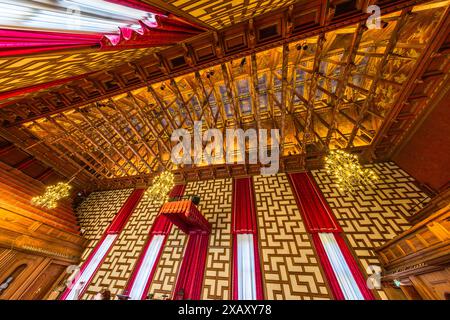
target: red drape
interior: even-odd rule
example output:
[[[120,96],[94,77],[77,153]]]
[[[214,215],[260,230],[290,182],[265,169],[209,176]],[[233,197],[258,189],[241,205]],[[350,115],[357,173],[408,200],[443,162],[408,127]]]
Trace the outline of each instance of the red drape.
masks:
[[[100,34],[81,34],[54,32],[34,31],[27,31],[0,29],[0,57],[17,55],[34,54],[49,51],[72,49],[79,49],[96,47],[100,47],[100,41],[104,35]]]
[[[198,231],[192,231],[189,235],[188,243],[186,248],[173,295],[174,300],[186,299],[187,300],[199,300],[201,297],[201,291],[203,282],[209,239],[209,233]]]
[[[237,276],[238,272],[237,267],[237,234],[253,234],[254,248],[256,291],[257,299],[260,300],[264,299],[264,293],[262,281],[262,277],[258,241],[258,228],[253,193],[254,195],[252,177],[246,178],[234,179],[233,194],[232,221],[233,245],[233,266],[232,270],[233,288],[233,293],[232,295],[234,300],[238,300],[238,281]]]
[[[141,27],[137,29],[133,29],[128,27],[122,27],[118,28],[118,34],[112,33],[108,34],[96,33],[79,33],[25,30],[18,30],[0,29],[0,57],[7,56],[24,55],[71,49],[76,49],[97,48],[103,50],[119,50],[135,48],[141,48],[157,46],[165,46],[175,44],[197,34],[204,31],[205,29],[181,18],[177,17],[170,13],[166,13],[140,1],[134,0],[109,0],[110,2],[146,11],[155,14],[155,21],[145,20],[140,20],[136,21]]]
[[[211,229],[211,226],[207,220],[205,219],[196,206],[191,200],[180,200],[182,201],[177,201],[165,203],[161,209],[161,214],[165,216],[174,224],[182,230],[183,232],[188,233],[195,230],[200,230],[209,233]]]
[[[153,268],[148,278],[145,288],[144,293],[141,299],[144,299],[147,293],[157,268],[158,263],[167,239],[167,235],[171,232],[172,224],[169,219],[165,216],[160,214],[160,211],[150,229],[149,235],[142,251],[141,252],[132,274],[129,280],[125,289],[125,293],[129,292],[133,286],[133,285],[144,260],[145,254],[152,240],[155,235],[165,235],[166,237],[162,246],[159,252]],[[185,189],[186,185],[175,185],[169,194],[169,197],[179,197],[183,196]]]
[[[343,238],[341,234],[333,234],[347,263],[358,286],[365,300],[376,300],[371,290],[368,288],[366,280],[360,270],[355,260]]]
[[[331,210],[317,187],[308,173],[294,173],[289,175],[296,200],[299,207],[308,232],[310,233],[325,232],[341,232],[342,230],[336,220]]]
[[[80,270],[80,274],[82,274],[93,258],[99,249],[108,234],[119,234],[122,230],[131,215],[142,197],[145,190],[143,189],[135,189],[130,195],[125,202],[119,211],[113,219],[109,226],[88,257],[81,267]],[[82,291],[79,296],[82,296],[87,289],[89,284],[104,261],[98,264],[97,268],[93,275],[89,280]],[[68,287],[61,297],[61,299],[65,299],[72,289],[69,288]],[[108,254],[109,250],[107,251],[104,257],[106,258]],[[110,247],[110,249],[114,246],[114,242]]]
[[[310,174],[306,173],[294,173],[289,176],[296,200],[299,207],[308,232],[312,234],[313,241],[318,255],[335,299],[343,300],[344,296],[335,275],[324,249],[318,233],[333,233],[342,253],[363,296],[367,300],[374,300],[373,294],[366,284],[366,281],[354,258],[341,235],[342,231],[331,209]]]

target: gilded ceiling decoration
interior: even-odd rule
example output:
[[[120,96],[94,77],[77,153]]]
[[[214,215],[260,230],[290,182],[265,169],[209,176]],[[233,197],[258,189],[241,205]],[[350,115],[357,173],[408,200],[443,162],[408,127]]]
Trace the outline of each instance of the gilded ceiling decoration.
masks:
[[[25,123],[21,130],[30,132],[41,143],[48,145],[58,154],[68,155],[81,166],[86,166],[89,173],[99,179],[121,178],[155,173],[165,169],[176,169],[170,160],[171,132],[179,127],[193,131],[193,121],[203,120],[203,128],[279,128],[281,132],[281,149],[283,157],[299,155],[339,148],[364,148],[371,145],[398,98],[403,87],[420,61],[422,53],[437,32],[437,26],[448,13],[439,6],[416,6],[411,11],[405,10],[383,16],[383,28],[368,30],[363,23],[353,25],[209,67],[205,69],[154,84],[90,104]]]
[[[145,48],[141,49],[134,49],[119,51],[114,51],[100,52],[94,49],[77,52],[57,53],[17,57],[0,58],[0,93],[57,80],[106,69],[111,69],[121,64],[138,59],[153,52],[155,48]],[[2,100],[3,103],[9,100]]]

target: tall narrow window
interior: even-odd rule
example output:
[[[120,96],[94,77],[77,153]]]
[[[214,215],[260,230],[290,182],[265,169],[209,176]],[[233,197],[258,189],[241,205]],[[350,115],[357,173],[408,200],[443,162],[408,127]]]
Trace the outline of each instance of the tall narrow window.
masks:
[[[96,248],[96,252],[84,267],[79,278],[75,282],[72,288],[68,294],[65,298],[65,300],[78,300],[81,294],[89,283],[91,279],[109,251],[112,245],[117,238],[118,234],[108,234],[103,240],[100,245]]]
[[[238,300],[260,300],[264,298],[263,293],[262,278],[258,248],[258,231],[255,206],[253,196],[253,187],[252,178],[242,178],[234,180],[233,195],[232,227],[233,237],[233,299]]]
[[[364,300],[363,296],[344,257],[340,248],[333,233],[319,233],[319,236],[327,256],[329,260],[343,294],[346,300]]]
[[[165,239],[166,235],[154,235],[146,251],[143,259],[142,264],[137,274],[135,279],[131,290],[129,294],[130,299],[135,300],[139,300],[143,297],[145,289],[146,289],[149,276],[152,272]]]
[[[237,272],[238,282],[238,300],[253,300],[257,299],[256,291],[256,287],[254,245],[253,234],[237,234],[237,250],[238,248],[237,258],[238,274]]]

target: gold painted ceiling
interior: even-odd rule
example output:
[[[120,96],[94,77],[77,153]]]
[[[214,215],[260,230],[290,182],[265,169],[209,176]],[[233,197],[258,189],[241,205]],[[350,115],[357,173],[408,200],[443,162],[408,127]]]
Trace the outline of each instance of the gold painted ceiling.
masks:
[[[0,58],[0,93],[44,83],[98,71],[102,71],[106,69],[112,69],[117,66],[140,58],[150,54],[156,49],[154,48],[144,48],[142,49],[134,49],[119,51],[108,51],[102,52],[97,49],[85,50],[78,52],[54,53],[16,57],[12,57]],[[1,100],[2,104],[9,100]]]
[[[437,26],[448,14],[448,2],[441,2],[440,6],[415,6],[411,12],[403,11],[383,16],[383,28],[371,30],[364,28],[364,24],[358,24],[250,55],[169,80],[147,86],[130,92],[24,124],[22,130],[30,132],[41,143],[48,145],[57,154],[68,156],[98,179],[109,179],[154,173],[164,168],[175,169],[169,159],[171,147],[170,136],[173,130],[180,127],[192,130],[193,121],[204,120],[204,129],[215,127],[220,129],[240,127],[280,128],[282,156],[290,156],[336,148],[356,147],[363,148],[371,145],[398,99],[403,87],[417,67],[423,53],[438,30]]]

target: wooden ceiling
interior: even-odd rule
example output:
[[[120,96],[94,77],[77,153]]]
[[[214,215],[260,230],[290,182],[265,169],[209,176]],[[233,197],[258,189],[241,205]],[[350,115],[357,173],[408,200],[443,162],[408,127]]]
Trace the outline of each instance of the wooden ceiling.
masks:
[[[303,1],[238,24],[234,23],[263,12],[267,1],[230,1],[230,6],[242,13],[229,20],[225,19],[221,5],[209,6],[215,2],[169,1],[169,5],[184,11],[219,31],[210,31],[175,46],[157,51],[66,85],[42,91],[5,105],[0,110],[0,118],[3,122],[2,135],[37,158],[43,158],[68,176],[84,167],[77,182],[94,189],[123,187],[146,181],[164,168],[173,170],[180,180],[216,178],[257,172],[259,166],[222,164],[176,167],[170,162],[171,132],[179,127],[191,130],[194,121],[203,120],[204,128],[279,128],[281,132],[281,170],[297,170],[318,165],[328,149],[347,148],[371,159],[388,157],[406,130],[410,129],[421,113],[442,89],[448,87],[449,63],[448,59],[449,1],[382,1],[382,29],[366,29],[362,1]],[[247,10],[240,10],[243,3],[247,3]],[[339,9],[344,3],[346,10]]]

